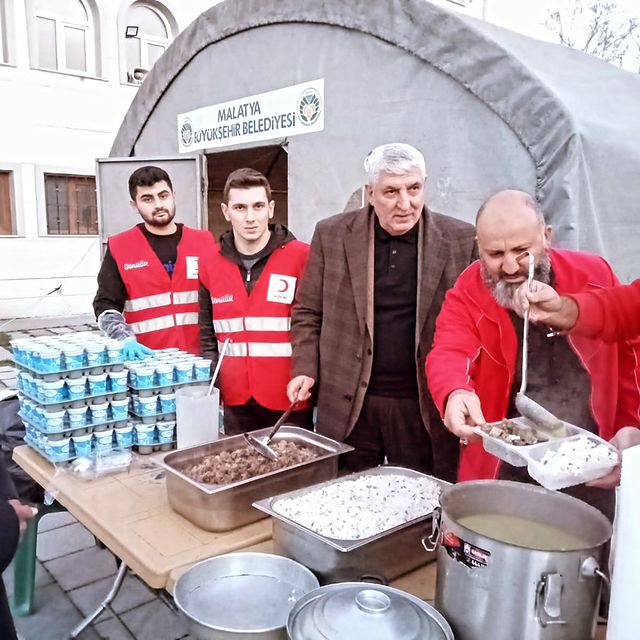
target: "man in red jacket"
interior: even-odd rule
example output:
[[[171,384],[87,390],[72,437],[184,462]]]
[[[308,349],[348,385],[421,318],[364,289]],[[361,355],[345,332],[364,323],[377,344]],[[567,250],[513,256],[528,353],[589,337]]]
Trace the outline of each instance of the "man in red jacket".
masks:
[[[224,428],[226,434],[236,434],[273,425],[289,405],[286,390],[290,375],[292,349],[290,336],[291,310],[299,280],[306,264],[309,246],[299,241],[281,224],[268,224],[274,213],[275,204],[272,199],[270,184],[264,175],[250,168],[242,168],[228,175],[223,194],[222,212],[232,228],[220,237],[220,248],[202,260],[200,275],[201,284],[200,297],[201,350],[203,355],[217,361],[219,349],[227,338],[231,339],[220,370],[219,383],[224,410]],[[289,417],[288,423],[306,427],[312,427],[312,412],[309,402],[301,402]]]
[[[640,279],[628,285],[620,285],[610,288],[562,296],[549,285],[534,280],[530,289],[524,284],[520,286],[515,296],[516,311],[522,316],[526,309],[530,310],[529,320],[546,324],[556,329],[610,342],[627,339],[631,339],[640,335]]]
[[[574,294],[617,284],[617,280],[608,264],[598,256],[549,248],[551,228],[545,225],[542,213],[532,197],[520,191],[505,191],[492,196],[481,208],[475,221],[480,259],[464,271],[447,295],[437,322],[433,349],[427,359],[426,370],[429,387],[448,429],[469,443],[462,451],[458,479],[502,478],[525,480],[521,472],[485,452],[472,426],[518,415],[514,400],[520,385],[523,322],[515,312],[514,295],[527,276],[527,255],[534,255],[536,280],[550,284],[561,294]],[[562,419],[590,430],[609,440],[623,427],[640,424],[640,342],[608,344],[577,336],[549,336],[546,328],[533,324],[529,330],[529,359],[527,395]],[[579,486],[574,492],[612,516],[613,493]]]
[[[198,256],[215,250],[215,241],[208,231],[192,229],[174,221],[176,210],[175,198],[170,177],[163,169],[155,166],[143,166],[134,171],[129,178],[129,190],[132,206],[142,217],[143,222],[124,232],[111,237],[98,276],[98,289],[93,304],[99,327],[107,336],[125,341],[125,358],[130,359],[143,359],[155,349],[176,347],[195,354],[199,353],[198,300]]]

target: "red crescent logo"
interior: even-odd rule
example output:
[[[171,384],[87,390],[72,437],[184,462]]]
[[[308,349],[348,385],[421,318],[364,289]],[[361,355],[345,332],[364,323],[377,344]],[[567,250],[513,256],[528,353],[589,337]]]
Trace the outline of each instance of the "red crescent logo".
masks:
[[[281,288],[277,290],[279,293],[283,293],[287,291],[289,287],[289,282],[283,279],[279,279],[282,284],[282,288]]]

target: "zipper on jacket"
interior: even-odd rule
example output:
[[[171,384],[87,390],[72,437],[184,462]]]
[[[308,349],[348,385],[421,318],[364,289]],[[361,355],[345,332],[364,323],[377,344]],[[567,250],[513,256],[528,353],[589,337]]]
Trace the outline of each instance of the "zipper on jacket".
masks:
[[[248,269],[246,273],[246,282],[250,282],[251,280],[251,269]]]

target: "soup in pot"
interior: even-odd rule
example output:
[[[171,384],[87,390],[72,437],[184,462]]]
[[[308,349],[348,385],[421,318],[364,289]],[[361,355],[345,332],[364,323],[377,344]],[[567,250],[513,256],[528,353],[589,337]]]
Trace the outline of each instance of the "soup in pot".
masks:
[[[589,548],[587,541],[578,535],[572,533],[553,525],[513,515],[485,513],[465,516],[457,520],[458,524],[477,533],[502,542],[528,548],[546,551],[570,551]]]

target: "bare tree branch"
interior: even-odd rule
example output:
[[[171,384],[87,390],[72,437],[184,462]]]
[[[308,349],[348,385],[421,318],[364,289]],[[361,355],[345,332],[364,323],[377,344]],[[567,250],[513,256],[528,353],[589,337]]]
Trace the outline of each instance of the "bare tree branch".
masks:
[[[561,44],[589,53],[618,66],[624,63],[631,64],[640,72],[640,21],[636,18],[623,17],[615,2],[607,0],[570,0],[561,7],[549,11],[544,25],[556,34]]]

